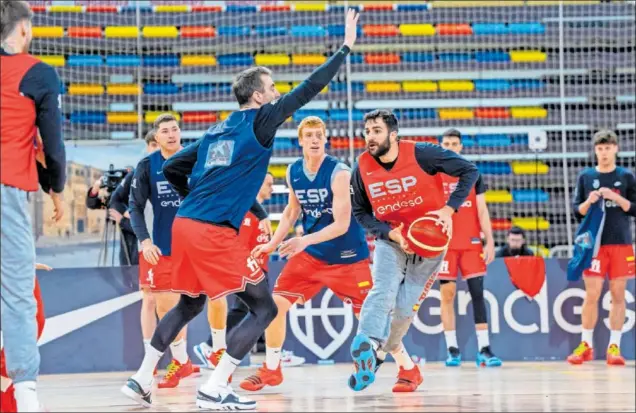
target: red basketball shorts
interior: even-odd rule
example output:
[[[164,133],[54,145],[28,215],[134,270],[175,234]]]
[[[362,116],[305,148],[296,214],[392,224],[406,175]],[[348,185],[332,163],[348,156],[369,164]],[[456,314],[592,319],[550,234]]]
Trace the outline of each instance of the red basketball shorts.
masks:
[[[247,246],[239,239],[237,231],[233,229],[204,223],[181,217],[177,217],[174,221],[172,229],[172,291],[192,296],[204,294],[212,300],[224,297],[230,294],[244,291],[248,283],[257,284],[266,277],[257,262],[250,254]]]
[[[139,255],[139,278],[140,288],[149,290],[155,292],[167,292],[171,291],[172,273],[172,260],[170,256],[160,256],[159,261],[155,266],[146,261],[142,252]]]
[[[458,271],[461,269],[462,279],[466,280],[467,279],[485,275],[487,271],[487,268],[483,258],[483,254],[482,250],[449,250],[446,254],[444,260],[441,265],[437,278],[440,280],[452,281],[456,281],[458,275]]]
[[[301,253],[291,258],[286,264],[278,278],[274,287],[273,293],[285,297],[293,304],[297,302],[303,303],[315,296],[323,287],[327,287],[344,302],[352,304],[354,313],[358,314],[366,297],[372,286],[372,278],[368,259],[352,264],[345,264],[329,265],[305,252]]]
[[[636,273],[636,266],[634,250],[633,246],[629,245],[605,245],[600,247],[597,255],[593,259],[590,267],[584,271],[584,276],[589,277],[604,277],[607,275],[610,280],[624,278],[634,278]]]

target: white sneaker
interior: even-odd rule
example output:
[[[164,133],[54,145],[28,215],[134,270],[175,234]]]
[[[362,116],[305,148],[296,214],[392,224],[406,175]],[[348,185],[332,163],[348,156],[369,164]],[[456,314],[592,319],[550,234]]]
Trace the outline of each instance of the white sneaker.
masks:
[[[229,384],[224,386],[220,385],[208,390],[201,387],[197,393],[196,404],[198,408],[212,410],[255,410],[257,406],[255,401],[238,395],[234,391]]]
[[[201,362],[203,367],[209,369],[214,369],[214,365],[212,363],[209,358],[213,352],[212,347],[207,344],[207,342],[203,342],[199,344],[194,346],[193,345],[193,350],[197,357]]]
[[[292,367],[299,366],[305,363],[305,358],[298,356],[294,355],[293,351],[281,350],[281,363],[282,367]]]

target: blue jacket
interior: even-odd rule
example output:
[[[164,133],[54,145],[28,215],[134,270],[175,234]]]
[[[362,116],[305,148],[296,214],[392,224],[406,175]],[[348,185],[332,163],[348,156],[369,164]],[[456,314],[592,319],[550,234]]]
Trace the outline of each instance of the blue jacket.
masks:
[[[592,204],[582,221],[577,231],[574,243],[574,253],[572,259],[568,262],[567,275],[568,281],[576,281],[580,279],[584,270],[590,267],[593,259],[597,254],[601,244],[601,240],[605,221],[605,204],[601,201]]]

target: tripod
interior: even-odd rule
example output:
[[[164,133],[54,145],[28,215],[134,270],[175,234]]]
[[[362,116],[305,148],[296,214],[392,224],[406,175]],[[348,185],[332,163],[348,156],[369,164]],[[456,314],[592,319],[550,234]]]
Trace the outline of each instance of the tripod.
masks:
[[[100,251],[97,266],[107,266],[109,250],[109,242],[110,240],[112,250],[111,251],[111,266],[115,266],[115,256],[117,235],[119,234],[120,242],[120,246],[124,251],[127,265],[130,266],[131,262],[127,245],[124,245],[124,237],[120,226],[109,218],[108,208],[105,211],[105,221]]]

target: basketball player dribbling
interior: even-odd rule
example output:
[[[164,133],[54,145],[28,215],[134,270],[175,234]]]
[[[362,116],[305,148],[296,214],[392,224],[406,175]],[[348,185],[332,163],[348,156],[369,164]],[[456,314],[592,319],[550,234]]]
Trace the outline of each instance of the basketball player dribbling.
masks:
[[[452,235],[452,216],[465,200],[478,177],[478,171],[475,165],[459,155],[433,144],[398,141],[398,119],[388,110],[377,110],[364,115],[364,127],[367,150],[361,154],[352,177],[353,207],[354,214],[359,223],[376,237],[376,244],[373,268],[374,285],[363,305],[357,334],[350,347],[355,369],[349,380],[349,387],[358,392],[374,382],[376,370],[386,354],[396,352],[414,317],[436,278],[444,253],[435,258],[422,258],[413,253],[403,233],[412,222],[428,213],[439,217],[439,222],[448,235]],[[395,391],[414,391],[423,381],[418,367],[410,359],[407,365],[401,366]],[[446,203],[441,173],[460,178],[457,187]]]

